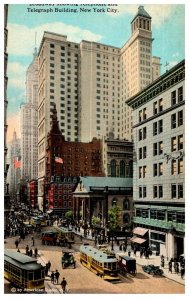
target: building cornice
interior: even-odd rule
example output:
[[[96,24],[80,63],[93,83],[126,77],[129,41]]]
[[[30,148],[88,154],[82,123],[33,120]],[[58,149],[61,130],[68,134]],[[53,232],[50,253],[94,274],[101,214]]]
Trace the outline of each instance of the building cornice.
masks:
[[[183,60],[169,71],[164,74],[140,92],[126,101],[126,105],[127,104],[132,107],[133,111],[134,110],[148,102],[159,95],[160,95],[164,92],[185,79],[185,60]]]

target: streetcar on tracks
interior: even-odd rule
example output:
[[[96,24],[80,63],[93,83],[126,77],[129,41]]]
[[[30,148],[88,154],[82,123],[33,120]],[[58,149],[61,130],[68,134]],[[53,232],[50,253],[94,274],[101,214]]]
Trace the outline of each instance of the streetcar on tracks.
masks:
[[[80,248],[80,261],[82,265],[83,265],[96,274],[105,280],[110,281],[116,281],[120,280],[120,279],[118,275],[118,267],[117,260],[114,254],[108,253],[106,253],[101,250],[99,250],[89,245],[83,244]]]
[[[30,292],[39,293],[44,292],[45,288],[44,282],[45,276],[45,269],[41,264],[37,263],[37,259],[33,258],[30,257],[24,254],[18,253],[20,252],[14,252],[17,250],[5,250],[4,253],[4,275],[5,279],[6,279],[14,285],[20,288],[24,291],[28,293]]]

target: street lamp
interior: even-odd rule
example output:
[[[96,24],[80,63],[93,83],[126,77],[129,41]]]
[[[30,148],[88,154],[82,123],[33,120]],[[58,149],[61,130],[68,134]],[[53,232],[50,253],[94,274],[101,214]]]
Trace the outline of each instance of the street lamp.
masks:
[[[111,250],[114,251],[114,245],[113,238],[114,238],[112,233],[112,237],[111,235],[112,239]]]

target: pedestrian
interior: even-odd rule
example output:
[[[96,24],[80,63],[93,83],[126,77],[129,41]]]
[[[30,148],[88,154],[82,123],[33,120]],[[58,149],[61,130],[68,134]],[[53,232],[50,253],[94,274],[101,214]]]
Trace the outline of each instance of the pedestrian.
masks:
[[[28,255],[29,250],[29,246],[27,244],[26,249],[26,255]]]
[[[168,264],[169,268],[169,272],[173,273],[172,272],[172,260],[170,260]]]
[[[64,294],[66,291],[67,282],[63,276],[63,281],[62,279],[61,284],[63,292]]]
[[[175,273],[178,274],[179,272],[179,264],[180,263],[176,262],[175,267]]]
[[[16,248],[18,248],[19,241],[17,240],[16,239],[15,244]]]
[[[50,271],[51,265],[50,259],[47,264],[48,266],[48,271]]]
[[[38,249],[36,247],[34,251],[35,257],[39,256],[38,255]]]
[[[33,251],[34,250],[30,249],[29,254],[30,257],[34,256],[33,255]]]
[[[32,246],[36,245],[35,244],[35,242],[34,237],[31,238],[32,242]]]
[[[161,259],[161,267],[164,268],[165,261],[163,256]]]
[[[181,276],[182,280],[185,274],[185,267],[183,266],[181,266]]]
[[[131,251],[129,249],[128,254],[129,258],[131,255]]]
[[[45,276],[48,276],[48,262],[45,266]]]
[[[136,258],[136,252],[137,252],[135,247],[134,250],[134,254]]]
[[[20,253],[19,247],[17,251],[18,252]]]
[[[55,274],[53,270],[51,273],[51,283],[55,284],[54,283]]]
[[[58,284],[60,274],[58,270],[56,270],[55,275],[56,280],[56,284]]]

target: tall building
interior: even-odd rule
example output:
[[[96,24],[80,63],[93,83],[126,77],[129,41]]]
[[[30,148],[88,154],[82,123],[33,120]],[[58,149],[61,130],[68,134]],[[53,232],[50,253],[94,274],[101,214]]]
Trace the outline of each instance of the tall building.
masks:
[[[8,151],[9,161],[10,162],[9,167],[8,176],[9,184],[9,188],[11,200],[13,200],[15,203],[17,200],[17,193],[19,189],[19,186],[18,186],[20,179],[20,173],[21,175],[20,168],[21,154],[20,139],[18,138],[17,137],[16,131],[14,129],[12,140],[10,143],[10,147]]]
[[[20,124],[21,130],[21,155],[22,159],[21,172],[21,178],[28,181],[32,179],[36,179],[38,175],[37,169],[38,165],[37,161],[38,159],[38,143],[37,145],[38,137],[37,138],[38,130],[38,118],[37,114],[38,104],[38,70],[37,51],[35,47],[35,49],[32,62],[29,66],[27,70],[26,77],[26,103],[21,105],[20,110],[20,114],[21,120]]]
[[[152,249],[158,252],[168,258],[175,258],[184,253],[185,233],[185,181],[184,164],[185,160],[184,149],[185,140],[184,131],[185,99],[185,60],[181,62],[161,76],[156,81],[128,100],[127,104],[133,108],[134,162],[133,196],[135,215],[133,220],[136,227],[142,227],[148,229],[149,235],[149,241]]]
[[[8,215],[10,210],[10,202],[9,191],[7,181],[7,175],[9,166],[7,162],[7,127],[8,129],[7,120],[7,108],[8,104],[7,95],[7,85],[8,83],[7,70],[8,56],[7,49],[8,32],[7,28],[8,10],[8,4],[5,4],[4,7],[4,226],[6,229]]]
[[[110,131],[113,131],[116,138],[132,140],[132,119],[131,110],[125,102],[128,98],[138,92],[139,90],[152,82],[152,68],[154,64],[152,61],[152,43],[151,18],[142,5],[140,6],[136,15],[131,22],[131,27],[132,35],[128,42],[121,48],[83,40],[79,44],[67,40],[67,36],[49,32],[44,32],[38,54],[39,68],[39,88],[38,92],[39,96],[38,111],[38,165],[40,165],[40,171],[38,172],[39,184],[39,189],[42,188],[46,171],[45,166],[46,144],[46,139],[47,135],[50,130],[50,117],[55,102],[57,111],[61,131],[67,141],[78,141],[87,142],[91,141],[93,137],[107,136]],[[155,76],[160,73],[160,66],[156,57],[156,66],[159,67],[159,72],[154,72]]]

